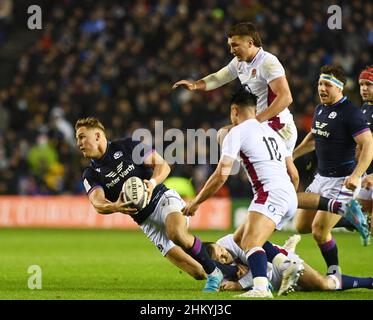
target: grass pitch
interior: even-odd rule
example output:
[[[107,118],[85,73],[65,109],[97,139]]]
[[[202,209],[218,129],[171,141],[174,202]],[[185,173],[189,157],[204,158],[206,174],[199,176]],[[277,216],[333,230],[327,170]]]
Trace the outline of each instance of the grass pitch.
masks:
[[[52,230],[30,229],[0,229],[0,299],[48,299],[52,300],[69,299],[91,299],[162,300],[185,299],[189,300],[200,299],[226,300],[234,299],[234,292],[222,292],[215,294],[206,294],[201,291],[205,281],[196,281],[169,263],[150,242],[141,231],[99,230]],[[357,233],[334,233],[338,245],[341,265],[345,274],[360,276],[373,276],[373,246],[362,247]],[[276,297],[276,299],[294,300],[309,299],[332,300],[336,299],[373,300],[373,290],[357,289],[341,292],[297,292],[284,297]],[[324,273],[326,269],[321,255],[311,235],[303,235],[302,240],[298,246],[297,251],[304,260],[316,269]],[[28,285],[29,274],[27,269],[32,265],[39,265],[42,271],[42,290],[29,290]],[[208,231],[194,232],[205,241],[213,241],[228,232]],[[270,240],[281,245],[290,234],[285,232],[278,232]]]

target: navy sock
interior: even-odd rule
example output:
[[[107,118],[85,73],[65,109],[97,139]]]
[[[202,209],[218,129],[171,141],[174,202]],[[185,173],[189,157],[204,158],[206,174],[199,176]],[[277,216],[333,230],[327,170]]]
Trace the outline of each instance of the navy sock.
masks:
[[[342,204],[340,201],[335,200],[320,196],[319,204],[317,209],[319,210],[331,212],[337,214],[339,214],[339,210]]]
[[[195,237],[193,246],[189,249],[185,250],[186,252],[201,264],[207,274],[211,273],[215,270],[216,266],[215,260],[211,259],[211,258],[207,252],[206,247],[199,238]]]
[[[343,217],[342,217],[333,228],[339,228],[343,227],[349,230],[356,230],[355,226],[346,219]]]
[[[255,251],[248,256],[247,259],[249,267],[252,273],[253,279],[257,277],[267,277],[267,257],[265,252],[262,248]]]
[[[331,240],[325,243],[321,244],[319,244],[319,247],[326,263],[328,268],[332,266],[337,266],[339,265],[338,256],[338,249],[335,241],[333,237]]]
[[[341,275],[342,281],[341,286],[341,290],[345,290],[355,288],[362,288],[373,289],[373,279],[372,277],[364,278],[356,277],[345,275]]]
[[[280,253],[282,252],[270,242],[268,241],[267,240],[263,246],[263,248],[266,254],[267,258],[268,261],[272,263],[274,257]]]
[[[215,261],[216,265],[222,272],[226,280],[235,281],[238,279],[237,277],[238,267],[236,266],[223,264],[219,263],[221,262]]]

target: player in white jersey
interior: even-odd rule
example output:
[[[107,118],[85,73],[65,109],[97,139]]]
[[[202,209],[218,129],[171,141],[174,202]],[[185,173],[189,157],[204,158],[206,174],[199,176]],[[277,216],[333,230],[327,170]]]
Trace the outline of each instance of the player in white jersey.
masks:
[[[295,146],[297,138],[297,132],[293,117],[288,108],[292,101],[292,97],[283,67],[275,55],[263,50],[260,37],[255,27],[252,23],[244,22],[233,26],[228,33],[228,43],[231,49],[231,53],[235,56],[229,64],[218,71],[203,78],[195,82],[184,80],[180,80],[173,85],[174,89],[180,86],[192,91],[197,90],[207,91],[215,89],[224,85],[238,78],[243,86],[253,94],[258,97],[257,103],[256,118],[259,122],[265,122],[281,136],[289,152],[289,156],[286,160],[289,174],[297,190],[299,179],[298,174],[293,164],[291,155]],[[230,126],[224,128],[230,128]]]
[[[231,102],[231,121],[235,125],[224,139],[221,158],[216,169],[196,198],[187,204],[183,211],[184,215],[193,216],[201,203],[207,199],[220,189],[227,179],[237,158],[241,157],[250,178],[254,193],[254,197],[248,210],[249,212],[240,237],[239,245],[245,252],[246,258],[252,272],[254,285],[252,290],[246,293],[244,297],[272,297],[266,272],[267,260],[266,251],[262,248],[275,229],[281,229],[284,223],[294,216],[297,206],[297,196],[286,170],[285,157],[287,150],[280,137],[266,124],[259,123],[255,117],[256,97],[243,88],[234,95]],[[280,292],[284,293],[296,282],[303,268],[301,264],[291,260],[288,269],[287,283]],[[282,265],[289,259],[285,256],[276,256],[276,264]]]
[[[302,260],[295,252],[296,246],[300,239],[300,235],[294,235],[287,240],[284,246],[277,246],[281,251],[292,259],[303,263],[305,269],[303,274],[299,277],[298,286],[294,288],[295,290],[316,291],[329,291],[353,289],[362,288],[373,289],[373,277],[364,277],[366,278],[343,275],[338,276],[334,275],[329,275],[325,276],[321,274]],[[208,243],[206,248],[212,259],[223,264],[236,265],[241,265],[248,266],[245,257],[245,252],[236,244],[233,234],[229,234],[217,240],[216,243]],[[247,269],[243,276],[235,281],[224,281],[222,284],[222,289],[231,291],[248,289],[253,286],[253,278],[250,269]],[[267,276],[274,290],[279,290],[283,278],[284,272],[278,267],[271,263],[267,263]],[[296,241],[290,247],[287,243]]]

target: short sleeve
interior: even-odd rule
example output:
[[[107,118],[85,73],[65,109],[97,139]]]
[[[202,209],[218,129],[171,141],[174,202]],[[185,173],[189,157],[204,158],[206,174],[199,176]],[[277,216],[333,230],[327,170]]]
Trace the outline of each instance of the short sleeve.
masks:
[[[359,108],[355,107],[351,107],[349,113],[348,113],[345,121],[347,126],[348,130],[352,137],[355,137],[366,131],[370,131],[367,121],[363,113]]]
[[[279,61],[278,58],[273,55],[269,55],[271,56],[266,57],[262,64],[261,68],[261,75],[265,80],[267,84],[268,84],[275,79],[285,75],[285,71],[282,65]]]
[[[87,194],[88,195],[94,190],[98,188],[103,188],[98,180],[95,176],[94,172],[89,168],[87,168],[83,173],[83,184]]]
[[[224,155],[234,159],[238,159],[240,150],[241,148],[241,143],[240,132],[236,127],[231,129],[223,141],[222,150],[221,155],[224,156]]]

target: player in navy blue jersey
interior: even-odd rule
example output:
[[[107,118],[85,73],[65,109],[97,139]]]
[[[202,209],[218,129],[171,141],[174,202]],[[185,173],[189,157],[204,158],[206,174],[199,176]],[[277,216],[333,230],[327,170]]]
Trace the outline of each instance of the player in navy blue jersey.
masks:
[[[373,142],[371,133],[363,114],[360,109],[354,106],[343,93],[343,88],[346,81],[343,70],[339,67],[326,65],[322,67],[318,85],[318,91],[321,103],[316,108],[311,131],[295,150],[293,156],[297,158],[316,149],[318,161],[317,169],[318,173],[306,192],[317,193],[324,197],[332,198],[342,201],[352,199],[354,190],[360,185],[361,178],[371,162],[373,153]],[[301,233],[312,233],[328,266],[328,273],[339,272],[338,250],[334,239],[331,233],[331,229],[342,217],[325,211],[308,210],[300,209],[297,214],[295,223],[297,230]],[[358,229],[367,245],[369,238],[369,232],[362,214],[358,225]],[[360,156],[356,162],[355,158],[355,149],[357,144],[361,150]],[[356,201],[352,205],[358,205]]]
[[[162,183],[170,173],[170,168],[167,162],[152,148],[132,139],[122,139],[111,141],[107,140],[104,126],[95,118],[78,119],[75,125],[77,144],[84,157],[91,159],[90,166],[85,169],[83,175],[83,182],[90,201],[98,213],[103,214],[121,213],[130,215],[146,235],[171,262],[197,279],[204,279],[207,273],[207,280],[204,291],[209,292],[218,291],[223,277],[221,270],[217,267],[217,263],[210,258],[203,243],[200,239],[190,234],[187,229],[187,218],[182,215],[181,211],[185,203],[176,191],[167,189]],[[145,182],[150,201],[146,207],[138,212],[133,208],[129,202],[125,203],[123,199],[122,186],[125,181],[134,176],[140,177]]]
[[[360,94],[363,100],[363,104],[361,109],[363,113],[366,118],[372,132],[373,132],[373,65],[365,69],[360,73],[359,78]],[[363,179],[362,183],[362,187],[358,196],[358,200],[363,206],[363,211],[368,213],[371,220],[373,212],[373,163],[372,161],[369,167],[366,172],[367,176]],[[371,224],[371,230],[373,233],[373,228]]]

